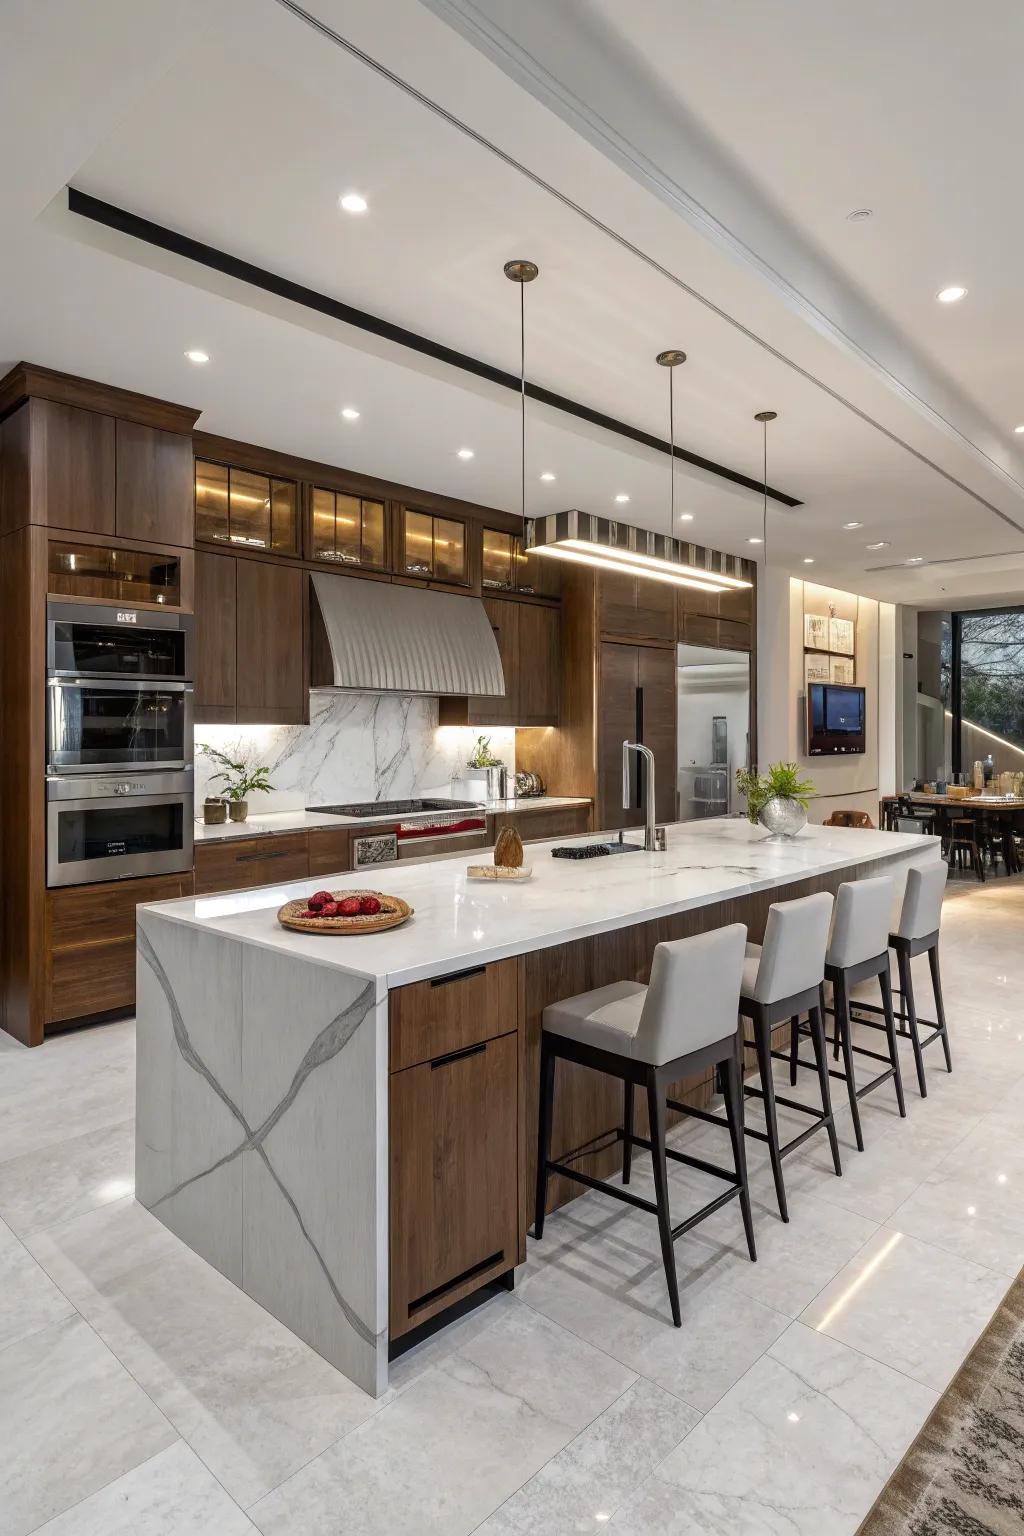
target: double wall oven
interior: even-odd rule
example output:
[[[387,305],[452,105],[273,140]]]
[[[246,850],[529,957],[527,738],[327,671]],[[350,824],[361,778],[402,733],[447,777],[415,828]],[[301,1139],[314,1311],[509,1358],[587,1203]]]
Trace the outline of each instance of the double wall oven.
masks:
[[[193,855],[193,749],[192,618],[178,613],[55,601],[47,606],[47,884],[60,886],[190,869]]]

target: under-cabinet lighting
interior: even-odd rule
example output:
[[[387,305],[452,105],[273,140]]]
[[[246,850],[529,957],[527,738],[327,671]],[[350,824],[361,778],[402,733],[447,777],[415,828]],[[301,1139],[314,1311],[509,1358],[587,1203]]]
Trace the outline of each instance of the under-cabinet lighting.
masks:
[[[576,510],[570,510],[527,521],[524,548],[527,553],[541,554],[707,591],[750,588],[753,584],[748,578],[728,573],[722,568],[730,558],[734,570],[743,570],[742,563],[734,557],[719,556],[717,569],[692,564],[695,546],[665,535]]]

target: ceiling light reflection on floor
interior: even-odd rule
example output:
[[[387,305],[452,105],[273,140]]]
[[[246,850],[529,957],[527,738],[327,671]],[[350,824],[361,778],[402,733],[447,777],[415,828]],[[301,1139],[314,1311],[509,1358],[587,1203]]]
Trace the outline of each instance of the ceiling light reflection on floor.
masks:
[[[134,1184],[133,1180],[126,1178],[108,1180],[97,1188],[96,1195],[100,1200],[107,1202],[119,1199],[134,1192]]]
[[[825,1332],[833,1321],[862,1287],[881,1266],[901,1241],[903,1236],[902,1232],[895,1232],[874,1257],[870,1260],[829,1309],[816,1326],[816,1331]]]

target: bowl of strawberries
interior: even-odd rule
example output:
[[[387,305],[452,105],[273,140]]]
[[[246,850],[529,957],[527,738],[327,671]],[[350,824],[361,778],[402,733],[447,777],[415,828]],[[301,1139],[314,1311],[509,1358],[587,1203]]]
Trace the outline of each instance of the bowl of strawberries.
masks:
[[[407,921],[414,911],[404,900],[379,891],[365,890],[331,891],[324,889],[315,892],[308,898],[288,902],[278,912],[278,922],[289,930],[325,934],[363,934],[387,930]]]

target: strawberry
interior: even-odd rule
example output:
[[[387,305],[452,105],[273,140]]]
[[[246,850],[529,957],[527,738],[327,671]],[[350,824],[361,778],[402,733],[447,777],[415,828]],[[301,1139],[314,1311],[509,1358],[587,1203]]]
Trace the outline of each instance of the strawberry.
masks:
[[[334,917],[339,915],[339,905],[332,900],[321,907],[318,915],[321,917]]]
[[[334,898],[331,892],[322,890],[313,894],[308,900],[308,906],[311,911],[320,911],[327,905],[333,903]]]
[[[350,917],[360,914],[361,904],[359,898],[351,896],[343,899],[337,905],[337,911],[339,915]]]
[[[359,907],[360,913],[364,915],[373,915],[379,913],[381,909],[381,904],[378,898],[370,895],[364,897],[360,900]]]

